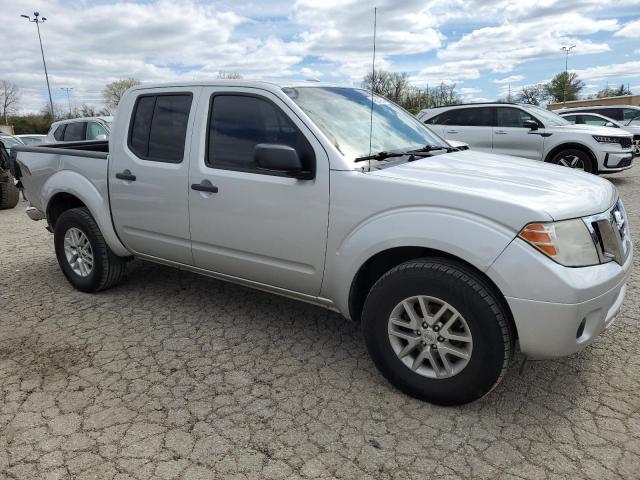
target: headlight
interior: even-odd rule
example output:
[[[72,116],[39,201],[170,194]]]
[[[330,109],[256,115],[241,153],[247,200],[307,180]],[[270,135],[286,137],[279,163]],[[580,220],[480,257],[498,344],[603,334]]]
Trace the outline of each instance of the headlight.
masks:
[[[553,260],[565,266],[576,267],[595,265],[601,263],[596,247],[586,226],[582,219],[574,219],[557,222],[541,223],[532,223],[525,226],[517,236],[522,239]]]
[[[621,143],[621,137],[609,136],[605,136],[593,135],[594,140],[595,140],[600,143]]]

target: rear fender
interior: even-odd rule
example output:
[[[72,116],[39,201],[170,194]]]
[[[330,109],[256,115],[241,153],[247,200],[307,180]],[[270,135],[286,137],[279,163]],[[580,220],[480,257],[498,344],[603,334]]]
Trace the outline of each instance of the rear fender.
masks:
[[[48,209],[49,203],[54,196],[59,193],[64,193],[72,195],[79,199],[88,209],[97,223],[106,242],[113,252],[119,256],[130,256],[131,254],[121,242],[117,236],[112,223],[109,202],[93,184],[83,176],[78,173],[68,170],[64,170],[56,173],[47,179],[42,188],[41,199],[46,212]]]

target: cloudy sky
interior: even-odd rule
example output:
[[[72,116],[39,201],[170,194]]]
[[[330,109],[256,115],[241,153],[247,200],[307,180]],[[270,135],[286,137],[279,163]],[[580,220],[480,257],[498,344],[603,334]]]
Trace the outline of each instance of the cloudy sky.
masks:
[[[569,59],[569,69],[577,72],[587,85],[589,94],[607,85],[624,83],[640,94],[640,0],[380,0],[376,2],[348,0],[221,0],[217,1],[175,0],[120,1],[112,0],[0,0],[0,77],[21,86],[23,111],[39,110],[46,104],[46,90],[35,26],[19,16],[37,10],[49,20],[41,27],[54,101],[66,105],[66,93],[60,88],[72,86],[72,102],[101,105],[101,91],[106,82],[129,77],[151,82],[213,78],[220,70],[240,72],[245,78],[312,78],[357,86],[370,67],[373,7],[378,6],[378,67],[408,73],[413,84],[422,88],[442,82],[453,82],[468,101],[494,100],[509,88],[545,81],[564,68],[563,45],[576,45]]]

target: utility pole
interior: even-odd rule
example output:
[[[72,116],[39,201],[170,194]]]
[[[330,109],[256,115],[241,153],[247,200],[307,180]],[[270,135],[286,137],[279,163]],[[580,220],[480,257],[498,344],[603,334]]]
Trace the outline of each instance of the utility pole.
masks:
[[[565,51],[565,81],[563,87],[563,104],[567,103],[566,102],[567,85],[569,80],[568,71],[568,57],[571,50],[577,46],[575,44],[568,47],[564,45],[561,49],[561,50]]]
[[[62,87],[59,89],[66,91],[68,102],[69,112],[70,118],[72,115],[72,111],[69,92],[74,89],[72,88],[74,87]]]
[[[40,31],[39,24],[43,23],[47,20],[45,16],[39,19],[39,12],[33,12],[34,19],[27,15],[21,15],[21,17],[26,18],[30,22],[36,24],[40,46],[43,62],[47,86],[50,105],[51,111],[52,120],[55,120],[55,116],[50,87],[48,75],[44,53],[42,43]]]

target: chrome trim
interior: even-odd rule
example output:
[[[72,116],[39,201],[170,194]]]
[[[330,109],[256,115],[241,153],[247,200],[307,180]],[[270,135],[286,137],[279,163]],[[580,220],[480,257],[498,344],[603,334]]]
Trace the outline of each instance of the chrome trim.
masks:
[[[582,217],[593,241],[597,251],[600,263],[607,263],[611,261],[615,261],[622,266],[629,254],[631,247],[631,240],[629,236],[627,215],[621,200],[618,200],[609,210],[592,216]]]

